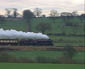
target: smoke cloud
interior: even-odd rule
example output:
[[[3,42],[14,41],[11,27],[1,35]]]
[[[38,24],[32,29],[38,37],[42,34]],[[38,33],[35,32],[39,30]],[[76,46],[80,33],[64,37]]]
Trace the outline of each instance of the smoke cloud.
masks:
[[[0,39],[49,39],[49,37],[47,35],[40,33],[27,32],[18,31],[14,30],[13,29],[9,30],[0,29]]]

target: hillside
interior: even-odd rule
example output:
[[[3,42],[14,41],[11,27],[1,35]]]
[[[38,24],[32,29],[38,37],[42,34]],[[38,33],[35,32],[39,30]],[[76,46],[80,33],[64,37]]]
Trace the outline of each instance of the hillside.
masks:
[[[82,35],[85,35],[84,31],[85,21],[85,20],[81,20],[81,19],[77,17],[73,17],[75,18],[72,18],[69,20],[66,21],[71,23],[73,24],[69,24],[65,23],[63,19],[61,18],[51,19],[53,18],[33,18],[31,22],[31,28],[30,28],[32,32],[42,32],[37,30],[37,25],[41,23],[47,23],[51,24],[52,27],[51,30],[45,31],[46,34],[52,34],[50,35],[51,39],[53,39],[55,45],[58,46],[63,46],[67,44],[67,43],[72,45],[75,46],[73,45],[78,46],[84,46],[84,36]],[[7,29],[14,29],[19,31],[23,31],[27,32],[28,30],[28,24],[24,21],[26,20],[20,19],[15,19],[17,20],[12,19],[10,20],[5,20],[5,21],[0,23],[0,28]]]

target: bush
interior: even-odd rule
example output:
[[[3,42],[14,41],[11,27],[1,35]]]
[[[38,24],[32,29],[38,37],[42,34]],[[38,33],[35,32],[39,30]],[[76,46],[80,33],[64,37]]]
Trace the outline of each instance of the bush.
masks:
[[[69,45],[68,45],[64,47],[64,56],[67,58],[72,59],[73,57],[74,56],[75,56],[77,52],[76,49]]]
[[[0,62],[8,62],[8,60],[10,56],[9,56],[7,51],[1,51],[0,54]]]
[[[72,59],[68,58],[64,56],[60,56],[58,60],[59,60],[61,64],[76,64],[76,61]]]

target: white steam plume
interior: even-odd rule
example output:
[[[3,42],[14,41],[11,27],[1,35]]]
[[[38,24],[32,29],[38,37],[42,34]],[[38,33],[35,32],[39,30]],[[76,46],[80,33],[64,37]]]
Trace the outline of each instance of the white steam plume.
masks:
[[[0,29],[0,39],[49,39],[49,37],[47,35],[40,33],[27,32],[18,31],[14,30],[10,29],[12,30],[8,30]]]

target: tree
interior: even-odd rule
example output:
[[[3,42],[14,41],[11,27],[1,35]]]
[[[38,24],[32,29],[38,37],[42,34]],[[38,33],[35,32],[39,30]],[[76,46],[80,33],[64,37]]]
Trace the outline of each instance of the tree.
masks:
[[[85,18],[85,14],[81,14],[82,17]]]
[[[15,19],[17,16],[17,9],[15,7],[14,10],[13,15]]]
[[[70,21],[71,18],[72,20],[72,13],[68,12],[62,12],[61,15],[62,18],[65,23]]]
[[[51,24],[49,23],[39,23],[36,28],[37,28],[38,31],[44,33],[49,30],[51,30]]]
[[[85,14],[81,14],[80,16],[81,22],[84,22],[85,18]]]
[[[72,14],[74,16],[78,16],[78,15],[77,11],[73,11]]]
[[[7,16],[8,18],[12,16],[10,16],[11,11],[7,8],[5,9],[7,13]]]
[[[58,12],[55,10],[51,10],[50,13],[50,17],[55,17],[59,16]]]
[[[35,8],[34,11],[34,13],[36,17],[40,17],[42,12],[43,11],[39,8]]]
[[[72,46],[68,45],[69,46],[65,46],[64,49],[64,56],[67,58],[73,59],[71,58],[75,55],[76,51]]]
[[[58,12],[56,10],[52,10],[51,9],[49,18],[51,19],[54,24],[55,22],[55,21],[58,16]]]
[[[43,14],[42,17],[45,18],[47,16]]]
[[[5,21],[5,17],[2,15],[0,15],[0,24]]]
[[[72,16],[72,13],[68,12],[63,12],[62,11],[61,16]]]
[[[67,35],[66,31],[70,29],[65,29],[67,25],[68,26],[72,26],[72,13],[68,12],[62,12],[61,15],[61,17],[63,21],[64,25],[62,25],[62,32],[66,35]]]
[[[7,8],[5,9],[7,13],[7,17],[9,18],[10,17],[14,17],[15,19],[18,15],[17,10],[17,8]]]
[[[33,17],[35,17],[33,13],[34,12],[32,12],[29,10],[24,10],[23,13],[23,17],[26,21],[28,24],[28,28],[29,32],[30,30],[31,23],[30,23]]]

